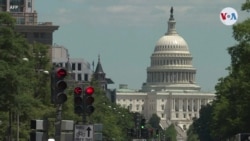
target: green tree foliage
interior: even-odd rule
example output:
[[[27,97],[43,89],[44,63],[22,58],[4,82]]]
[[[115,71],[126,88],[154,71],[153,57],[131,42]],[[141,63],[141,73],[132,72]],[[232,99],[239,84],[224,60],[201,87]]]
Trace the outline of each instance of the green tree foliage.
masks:
[[[175,129],[174,124],[172,124],[165,130],[164,135],[165,133],[165,139],[166,137],[169,141],[169,139],[172,141],[177,141],[176,136],[177,138],[177,131]]]
[[[151,118],[149,119],[148,124],[150,124],[152,128],[153,127],[155,129],[161,129],[160,124],[159,126],[160,121],[160,117],[157,116],[157,114],[152,114]]]
[[[19,34],[15,32],[15,21],[9,13],[2,12],[0,15],[0,72],[0,87],[1,85],[0,94],[0,119],[2,124],[0,126],[0,140],[4,140],[5,137],[9,135],[9,125],[11,125],[11,129],[12,139],[16,138],[17,133],[17,129],[19,126],[19,137],[20,141],[26,141],[29,137],[29,123],[31,119],[39,119],[43,118],[45,114],[51,113],[53,108],[48,104],[49,91],[48,87],[49,83],[49,76],[44,74],[43,74],[41,70],[48,70],[50,66],[49,65],[49,60],[47,55],[47,51],[48,47],[44,45],[36,43],[31,45]],[[19,125],[17,125],[17,119],[19,119]],[[39,64],[39,67],[35,65],[35,64]]]
[[[188,136],[187,141],[200,141],[198,135],[195,131],[193,125],[191,125],[188,130],[187,133],[187,138]]]
[[[104,135],[106,139],[114,139],[118,141],[121,141],[128,140],[127,133],[127,128],[132,128],[134,125],[133,119],[133,115],[129,112],[129,110],[110,102],[105,95],[105,93],[99,88],[101,87],[96,87],[95,100],[94,104],[95,108],[95,112],[90,116],[89,115],[88,121],[92,123],[102,123],[103,125],[103,135]]]
[[[213,137],[222,140],[224,140],[238,133],[243,132],[250,132],[250,115],[249,111],[250,107],[249,101],[250,101],[250,65],[249,59],[250,53],[250,19],[246,19],[246,20],[233,26],[233,36],[238,43],[233,46],[228,48],[228,52],[231,57],[231,64],[228,68],[228,76],[219,79],[219,81],[215,88],[216,90],[216,100],[212,103],[211,116],[212,114],[211,122],[209,118],[203,121],[203,117],[210,116],[205,113],[201,113],[201,118],[194,122],[200,124],[194,124],[194,129],[199,129],[198,125],[204,125],[210,123],[209,129],[206,129]],[[246,1],[242,6],[242,10],[249,12],[250,8],[250,1],[246,0]],[[198,133],[200,138],[201,135]]]
[[[192,128],[194,131],[195,134],[196,132],[198,136],[201,141],[211,141],[213,140],[211,135],[209,134],[211,133],[210,128],[211,130],[210,126],[211,126],[213,122],[212,121],[212,106],[210,105],[205,105],[207,106],[202,106],[199,112],[200,113],[200,117],[198,119],[194,119],[193,125]]]

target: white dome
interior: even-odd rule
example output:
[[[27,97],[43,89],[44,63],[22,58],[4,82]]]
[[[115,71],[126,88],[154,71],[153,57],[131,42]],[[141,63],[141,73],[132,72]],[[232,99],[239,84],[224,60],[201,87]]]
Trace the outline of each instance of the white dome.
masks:
[[[176,23],[174,19],[173,12],[173,8],[171,8],[171,14],[168,23],[168,31],[157,41],[155,46],[154,51],[151,56],[151,61],[150,65],[147,69],[147,82],[143,84],[142,91],[149,91],[153,89],[156,91],[162,91],[162,89],[173,90],[190,90],[199,91],[201,86],[196,85],[195,78],[196,70],[192,64],[192,56],[189,50],[188,44],[186,42],[177,32],[175,26]]]
[[[155,51],[188,51],[188,45],[184,39],[180,36],[177,34],[173,34],[175,35],[165,35],[160,38],[157,42],[155,47]]]

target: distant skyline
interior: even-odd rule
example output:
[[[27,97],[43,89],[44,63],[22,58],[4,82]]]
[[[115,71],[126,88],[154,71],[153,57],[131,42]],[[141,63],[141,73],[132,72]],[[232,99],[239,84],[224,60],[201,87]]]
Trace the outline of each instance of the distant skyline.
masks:
[[[218,79],[227,75],[229,73],[225,70],[230,64],[230,57],[227,52],[227,48],[238,43],[232,37],[232,26],[226,26],[222,24],[219,18],[219,14],[222,9],[226,7],[232,7],[238,11],[239,18],[237,23],[246,19],[248,12],[241,12],[241,6],[246,0],[231,1],[225,0],[216,1],[216,0],[209,1],[193,0],[158,0],[154,1],[150,0],[115,0],[52,0],[35,0],[35,9],[38,14],[38,18],[39,22],[51,21],[55,25],[60,25],[59,29],[54,32],[54,43],[63,46],[69,50],[70,58],[83,58],[91,64],[93,60],[97,64],[99,54],[100,54],[102,66],[106,76],[114,81],[116,85],[108,85],[112,88],[118,88],[119,84],[127,84],[130,89],[140,89],[143,82],[146,82],[146,70],[150,63],[150,57],[154,50],[156,42],[164,35],[167,30],[167,22],[169,18],[171,5],[174,7],[174,17],[176,22],[176,27],[178,34],[184,38],[189,45],[189,49],[193,57],[193,66],[197,69],[196,78],[196,82],[202,89],[202,91],[213,91]]]

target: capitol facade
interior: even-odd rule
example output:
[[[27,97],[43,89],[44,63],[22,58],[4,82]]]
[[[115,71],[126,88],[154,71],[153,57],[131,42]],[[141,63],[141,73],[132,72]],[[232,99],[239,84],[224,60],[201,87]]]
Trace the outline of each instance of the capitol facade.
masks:
[[[141,90],[138,91],[129,89],[126,84],[121,84],[119,88],[116,91],[116,103],[128,109],[132,112],[140,112],[148,120],[153,114],[157,114],[160,119],[160,125],[164,130],[173,123],[178,134],[177,137],[180,140],[185,140],[187,130],[192,123],[192,118],[199,117],[199,111],[202,105],[208,104],[215,99],[215,94],[213,93],[202,92],[200,86],[195,82],[196,69],[192,64],[192,57],[187,43],[177,32],[175,27],[176,23],[173,13],[173,8],[170,9],[170,17],[168,23],[168,30],[156,43],[154,50],[151,56],[151,62],[149,67],[147,67],[147,78],[145,83],[143,83]]]

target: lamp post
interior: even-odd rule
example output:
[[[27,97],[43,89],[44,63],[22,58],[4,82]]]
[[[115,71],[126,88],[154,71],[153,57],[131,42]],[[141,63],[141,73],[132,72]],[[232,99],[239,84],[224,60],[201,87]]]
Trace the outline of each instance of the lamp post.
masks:
[[[19,110],[17,110],[16,114],[17,126],[16,137],[16,141],[19,141],[19,137],[20,127],[20,119]],[[9,117],[10,115],[9,125],[10,123],[9,132],[9,141],[13,140],[12,139],[12,134],[11,132],[12,130],[11,126],[12,122],[11,124],[12,118],[12,113],[10,109]],[[39,72],[43,72],[45,74],[49,74],[49,71],[43,69],[40,69],[36,71]],[[27,62],[30,60],[27,58],[22,58],[23,61]],[[17,107],[19,107],[18,104]]]

